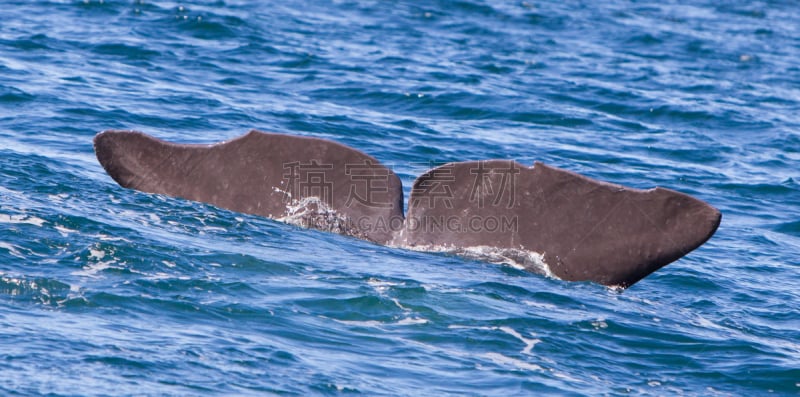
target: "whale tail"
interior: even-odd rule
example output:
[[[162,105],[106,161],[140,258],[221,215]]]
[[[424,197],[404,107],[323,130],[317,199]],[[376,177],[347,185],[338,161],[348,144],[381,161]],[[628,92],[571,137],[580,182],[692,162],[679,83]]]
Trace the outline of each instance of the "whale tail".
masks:
[[[208,203],[225,209],[257,215],[365,239],[376,243],[416,249],[452,252],[504,262],[512,262],[534,272],[548,274],[568,281],[590,281],[623,289],[699,247],[713,235],[722,219],[719,211],[701,201],[681,193],[661,188],[638,190],[599,181],[539,163],[529,167],[507,160],[495,160],[449,163],[428,171],[415,180],[404,217],[402,184],[397,176],[375,159],[355,149],[324,139],[252,131],[245,135],[216,145],[172,144],[135,131],[105,131],[95,136],[94,145],[98,160],[113,179],[123,187]]]

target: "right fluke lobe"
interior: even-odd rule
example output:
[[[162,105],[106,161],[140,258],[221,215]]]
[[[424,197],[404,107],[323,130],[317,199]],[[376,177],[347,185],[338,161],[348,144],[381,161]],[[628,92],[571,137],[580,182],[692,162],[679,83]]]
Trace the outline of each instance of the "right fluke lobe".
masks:
[[[598,181],[567,171],[537,163],[529,168],[512,161],[494,160],[447,164],[429,171],[417,179],[412,190],[402,243],[412,246],[457,247],[486,246],[539,253],[552,274],[564,280],[579,281],[587,280],[610,286],[625,288],[665,265],[685,255],[705,242],[717,229],[721,216],[718,211],[704,202],[674,191],[658,188],[643,191]]]

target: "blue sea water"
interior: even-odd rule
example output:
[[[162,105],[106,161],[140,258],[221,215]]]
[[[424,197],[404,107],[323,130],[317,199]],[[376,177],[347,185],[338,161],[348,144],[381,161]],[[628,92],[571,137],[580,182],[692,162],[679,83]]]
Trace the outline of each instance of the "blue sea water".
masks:
[[[625,0],[589,1],[312,1],[3,0],[0,11],[0,393],[6,395],[540,395],[800,395],[800,8],[795,1]],[[503,158],[530,164],[537,160],[599,179],[639,188],[666,186],[709,202],[724,214],[719,231],[707,244],[621,293],[590,283],[572,283],[458,257],[393,249],[182,200],[121,189],[93,157],[92,138],[99,130],[112,129],[137,129],[170,141],[209,143],[237,137],[251,128],[331,139],[367,152],[398,172],[407,192],[422,163]]]

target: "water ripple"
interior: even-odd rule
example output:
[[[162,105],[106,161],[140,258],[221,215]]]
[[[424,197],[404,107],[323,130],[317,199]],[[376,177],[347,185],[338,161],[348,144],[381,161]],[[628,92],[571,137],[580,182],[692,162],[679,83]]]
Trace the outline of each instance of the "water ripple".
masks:
[[[4,394],[56,394],[417,395],[421,389],[436,395],[585,394],[794,395],[800,391],[798,314],[800,179],[800,100],[797,29],[800,13],[793,2],[717,3],[701,0],[682,3],[609,1],[601,3],[465,1],[406,2],[294,1],[265,5],[251,0],[176,2],[86,0],[82,1],[9,1],[0,17],[0,334],[4,367],[0,390]],[[390,249],[187,201],[125,190],[109,179],[93,156],[93,134],[108,128],[140,129],[172,141],[210,143],[235,137],[253,128],[333,139],[371,154],[397,171],[409,194],[411,181],[432,163],[510,157],[529,165],[539,160],[593,177],[640,188],[659,185],[697,196],[723,212],[722,228],[707,244],[621,294],[590,283],[565,283],[510,268],[441,255]]]

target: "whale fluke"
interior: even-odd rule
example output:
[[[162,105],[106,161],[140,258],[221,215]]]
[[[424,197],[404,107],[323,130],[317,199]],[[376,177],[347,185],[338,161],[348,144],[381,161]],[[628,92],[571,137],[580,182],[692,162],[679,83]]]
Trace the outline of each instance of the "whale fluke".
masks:
[[[417,179],[411,194],[407,221],[415,226],[403,232],[403,242],[408,245],[465,247],[486,246],[539,253],[552,274],[563,280],[578,281],[590,280],[604,285],[625,288],[658,269],[692,251],[710,238],[718,227],[721,217],[719,212],[708,204],[684,194],[661,188],[638,190],[599,181],[537,162],[529,168],[512,161],[495,160],[447,164],[429,171]],[[448,222],[453,224],[441,228],[435,222]],[[531,271],[538,271],[540,264],[532,264]],[[451,193],[446,196],[438,193],[446,188]],[[439,184],[439,191],[429,187]]]
[[[722,215],[713,207],[688,195],[662,188],[639,190],[599,181],[537,162],[531,168],[507,159],[451,163],[427,171],[414,182],[405,218],[403,212],[403,194],[400,179],[375,159],[355,149],[324,139],[252,131],[245,135],[219,144],[205,145],[169,143],[136,131],[103,131],[95,137],[94,144],[98,160],[113,179],[123,187],[208,203],[219,207],[366,239],[375,243],[413,249],[453,252],[486,260],[516,264],[534,272],[548,274],[568,281],[591,281],[608,286],[625,288],[700,246],[715,233]]]

